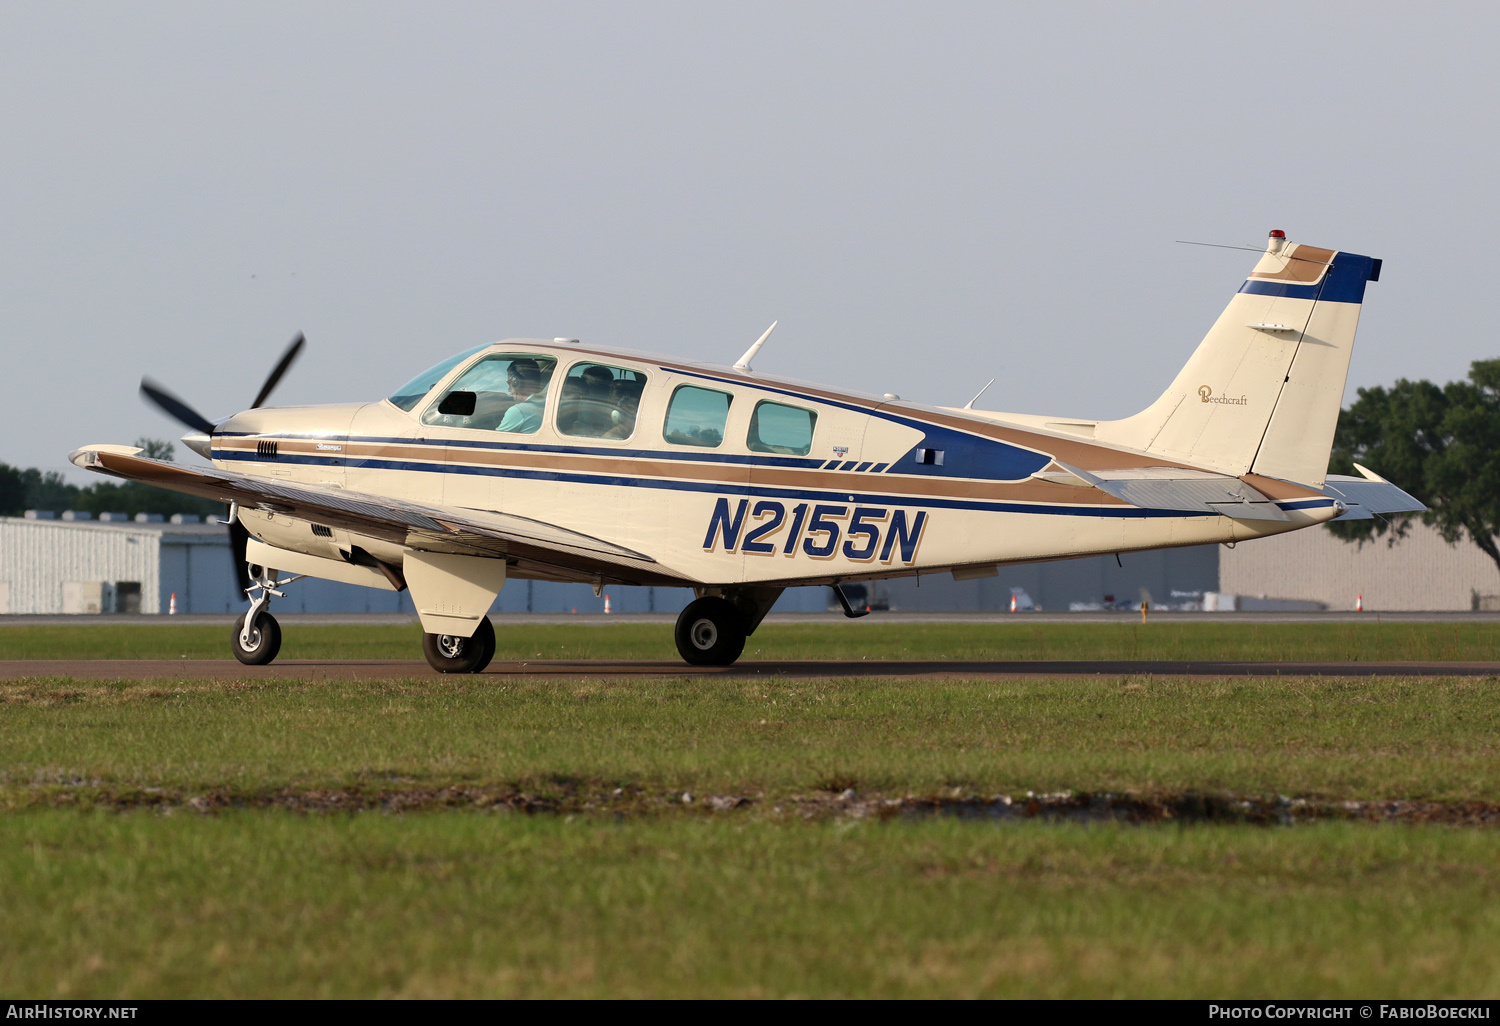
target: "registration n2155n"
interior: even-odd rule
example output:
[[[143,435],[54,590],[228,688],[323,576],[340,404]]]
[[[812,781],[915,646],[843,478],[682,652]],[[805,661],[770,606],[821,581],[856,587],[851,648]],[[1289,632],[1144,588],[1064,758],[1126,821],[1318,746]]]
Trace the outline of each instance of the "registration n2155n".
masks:
[[[805,556],[815,559],[832,559],[839,555],[854,562],[914,563],[928,520],[928,512],[869,505],[803,502],[790,505],[779,500],[718,497],[711,515],[703,545],[704,550],[764,556]]]

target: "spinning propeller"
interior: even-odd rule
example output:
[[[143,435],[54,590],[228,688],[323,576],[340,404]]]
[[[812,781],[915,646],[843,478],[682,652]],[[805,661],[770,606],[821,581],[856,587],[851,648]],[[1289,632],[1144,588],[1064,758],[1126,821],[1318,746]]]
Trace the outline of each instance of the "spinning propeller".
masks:
[[[148,378],[143,378],[140,387],[141,395],[167,414],[194,431],[210,437],[217,425],[162,385]],[[249,408],[254,409],[262,406],[305,346],[305,336],[298,332],[268,376]],[[236,517],[229,524],[231,552],[236,577],[242,590],[249,588],[251,583],[246,562],[246,551],[249,533]]]
[[[150,378],[143,378],[140,387],[141,394],[148,400],[170,416],[196,431],[211,435],[216,425],[173,393]],[[289,345],[265,381],[249,408],[254,409],[263,405],[305,345],[305,336],[299,332]]]

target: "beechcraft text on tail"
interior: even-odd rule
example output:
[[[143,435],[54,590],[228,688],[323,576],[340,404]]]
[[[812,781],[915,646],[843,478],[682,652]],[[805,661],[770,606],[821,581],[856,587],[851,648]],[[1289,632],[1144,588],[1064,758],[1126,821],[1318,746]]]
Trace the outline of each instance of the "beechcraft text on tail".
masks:
[[[690,663],[731,664],[785,587],[948,572],[959,578],[993,575],[1001,564],[1253,539],[1344,518],[1422,510],[1421,504],[1371,471],[1344,478],[1326,472],[1361,305],[1382,265],[1370,257],[1292,243],[1275,231],[1265,252],[1177,377],[1156,402],[1130,418],[1108,421],[933,407],[761,375],[749,366],[765,335],[732,367],[584,345],[569,339],[513,339],[471,348],[424,371],[383,399],[359,404],[272,408],[263,403],[303,346],[299,335],[248,410],[214,423],[159,385],[142,381],[143,394],[194,431],[182,440],[212,465],[192,468],[146,458],[134,447],[92,444],[70,454],[78,467],[226,502],[237,571],[251,605],[233,629],[232,651],[243,663],[269,663],[281,644],[269,603],[302,575],[412,593],[430,665],[445,672],[479,672],[493,656],[496,638],[486,612],[511,579],[690,587],[697,593],[676,624],[677,648]]]

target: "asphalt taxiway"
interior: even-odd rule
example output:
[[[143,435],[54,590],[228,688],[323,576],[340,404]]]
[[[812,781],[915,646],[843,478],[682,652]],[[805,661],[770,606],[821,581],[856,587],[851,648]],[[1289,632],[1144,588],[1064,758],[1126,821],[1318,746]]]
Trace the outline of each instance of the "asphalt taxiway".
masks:
[[[1006,624],[1023,627],[1045,624],[1140,624],[1139,610],[1087,612],[878,612],[850,621],[836,613],[770,613],[763,623],[861,627],[920,624]],[[1500,611],[1444,611],[1189,612],[1152,610],[1149,623],[1193,624],[1348,623],[1500,623]],[[109,614],[79,615],[51,614],[0,614],[0,629],[11,626],[55,626],[126,625],[147,628],[155,626],[231,626],[239,613],[173,615]],[[489,617],[498,630],[536,625],[605,626],[613,624],[655,624],[670,628],[676,621],[676,613],[565,614],[561,613],[491,613]],[[407,613],[295,613],[273,608],[272,612],[283,626],[322,626],[345,625],[382,626],[417,625],[417,616]]]
[[[1500,676],[1500,662],[1451,662],[1129,661],[950,661],[830,660],[764,661],[744,660],[730,667],[700,667],[673,661],[569,661],[561,660],[495,661],[481,677],[488,679],[511,677],[589,678],[772,677],[791,679],[879,677],[932,678],[967,678],[1120,676],[1220,677],[1281,676],[1373,677]],[[244,666],[232,660],[98,660],[0,660],[0,679],[63,678],[98,680],[221,679],[396,679],[440,676],[423,661],[391,660],[283,660],[264,667]]]

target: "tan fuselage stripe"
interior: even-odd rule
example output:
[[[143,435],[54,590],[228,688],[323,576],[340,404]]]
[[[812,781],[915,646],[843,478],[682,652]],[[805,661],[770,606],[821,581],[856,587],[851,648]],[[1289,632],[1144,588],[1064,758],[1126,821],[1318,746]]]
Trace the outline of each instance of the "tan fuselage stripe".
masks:
[[[348,457],[432,462],[436,473],[449,466],[461,465],[587,473],[616,476],[807,489],[856,494],[862,491],[922,498],[1025,502],[1087,506],[1127,506],[1124,502],[1100,491],[1034,480],[1013,483],[912,477],[887,474],[876,475],[748,465],[698,464],[640,458],[449,447],[441,443],[348,443],[344,449]],[[313,453],[312,444],[283,438],[278,451],[288,453]],[[255,452],[254,446],[228,445],[219,447],[238,452]]]
[[[444,463],[576,470],[625,476],[814,488],[838,491],[876,490],[901,495],[1088,505],[1129,505],[1105,493],[1035,480],[1011,483],[903,477],[885,473],[874,478],[849,472],[829,472],[747,465],[716,465],[665,463],[628,457],[617,458],[504,450],[487,452],[461,447],[448,448],[440,439],[424,443],[344,443],[344,454],[316,449],[317,440],[278,438],[278,451],[316,455],[393,459],[417,458]],[[580,346],[567,351],[588,356],[651,362],[670,371],[709,375],[753,387],[777,387],[802,395],[858,407],[876,416],[883,411],[1024,447],[1086,470],[1117,470],[1159,467],[1198,470],[1184,463],[1084,442],[1040,434],[896,401],[877,401],[807,385],[711,367],[701,367]],[[1281,500],[1322,496],[1318,490],[1248,474],[1243,479],[1270,497]],[[256,452],[254,440],[242,439],[219,446],[233,451]],[[1333,255],[1333,251],[1301,247],[1313,254]],[[1301,266],[1321,266],[1303,261],[1292,262]]]
[[[400,443],[346,443],[342,456],[434,462],[435,470],[448,465],[487,466],[646,477],[739,485],[804,488],[849,493],[872,491],[907,496],[1076,505],[1124,506],[1129,504],[1099,491],[1042,481],[1000,482],[923,478],[889,474],[875,475],[750,465],[699,464],[657,461],[646,458],[475,449],[434,442]],[[1240,478],[1270,498],[1280,500],[1322,497],[1322,493],[1306,487],[1250,473]],[[279,452],[336,456],[314,448],[316,443],[296,439],[279,439]],[[254,442],[219,446],[230,451],[255,453]]]

